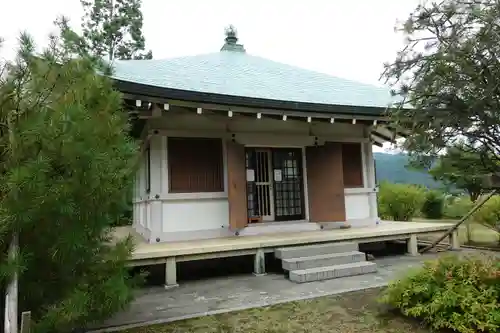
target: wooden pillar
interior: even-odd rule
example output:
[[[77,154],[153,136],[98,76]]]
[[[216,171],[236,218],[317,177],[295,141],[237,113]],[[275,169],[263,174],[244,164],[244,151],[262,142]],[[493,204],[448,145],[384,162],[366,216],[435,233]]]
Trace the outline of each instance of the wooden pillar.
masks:
[[[375,176],[375,163],[373,153],[372,144],[373,143],[369,142],[364,144],[363,150],[365,163],[364,167],[366,171],[366,181],[365,186],[374,190],[369,193],[369,210],[371,219],[378,219],[377,193],[375,190],[377,186]]]
[[[245,149],[244,146],[236,142],[228,141],[226,145],[227,175],[228,196],[229,212],[229,228],[238,235],[240,230],[246,227],[248,223],[247,198],[246,188],[247,188],[245,163],[246,163]]]
[[[166,190],[168,182],[166,178],[167,172],[164,157],[166,153],[166,138],[158,134],[156,134],[151,136],[149,150],[150,148],[150,160],[149,164],[150,170],[150,185],[149,202],[147,206],[148,210],[146,223],[145,227],[150,230],[150,243],[161,242],[161,236],[163,229],[163,203],[161,199]]]
[[[310,147],[306,147],[307,186],[308,190],[309,216],[311,222],[337,222],[346,220],[345,201],[342,161],[342,148],[340,143],[335,143],[327,142],[324,146]]]

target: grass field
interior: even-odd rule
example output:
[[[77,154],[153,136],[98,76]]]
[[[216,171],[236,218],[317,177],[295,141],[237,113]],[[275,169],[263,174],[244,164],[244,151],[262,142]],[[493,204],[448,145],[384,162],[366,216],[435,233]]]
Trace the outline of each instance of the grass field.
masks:
[[[274,306],[199,318],[159,325],[127,330],[127,333],[218,333],[226,332],[237,333],[292,333],[297,332],[320,333],[366,333],[370,332],[389,333],[403,332],[408,333],[430,333],[431,331],[412,321],[396,316],[381,312],[381,307],[376,300],[381,290],[376,288],[367,291],[350,293],[334,297],[326,297],[303,301],[293,302]]]

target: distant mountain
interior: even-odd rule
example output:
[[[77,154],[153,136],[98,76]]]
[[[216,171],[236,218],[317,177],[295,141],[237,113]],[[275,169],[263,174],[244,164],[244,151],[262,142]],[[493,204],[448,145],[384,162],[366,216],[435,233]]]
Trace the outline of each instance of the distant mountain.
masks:
[[[431,188],[441,188],[442,186],[440,182],[435,182],[429,174],[425,172],[421,172],[405,168],[408,164],[408,156],[404,154],[389,154],[376,152],[374,155],[376,166],[376,171],[377,183],[384,181],[388,181],[394,183],[414,184],[421,185]]]

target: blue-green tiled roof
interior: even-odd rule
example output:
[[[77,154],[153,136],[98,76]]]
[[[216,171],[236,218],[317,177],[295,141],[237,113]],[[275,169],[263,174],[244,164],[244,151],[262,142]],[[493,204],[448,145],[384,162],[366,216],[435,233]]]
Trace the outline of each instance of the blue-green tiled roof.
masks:
[[[233,51],[229,50],[209,54],[161,60],[134,60],[116,61],[114,78],[120,80],[166,88],[209,93],[286,101],[352,106],[373,107],[387,107],[392,100],[389,89],[356,82],[305,69],[295,67],[248,54],[244,52]]]

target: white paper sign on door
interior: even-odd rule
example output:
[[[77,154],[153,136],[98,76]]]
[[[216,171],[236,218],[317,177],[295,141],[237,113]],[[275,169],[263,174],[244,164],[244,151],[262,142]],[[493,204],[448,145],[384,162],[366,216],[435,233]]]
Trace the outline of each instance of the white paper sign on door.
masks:
[[[274,181],[279,182],[283,181],[282,180],[282,170],[280,169],[274,169]]]
[[[246,172],[246,178],[247,182],[251,182],[255,181],[255,171],[252,169],[247,169]]]

